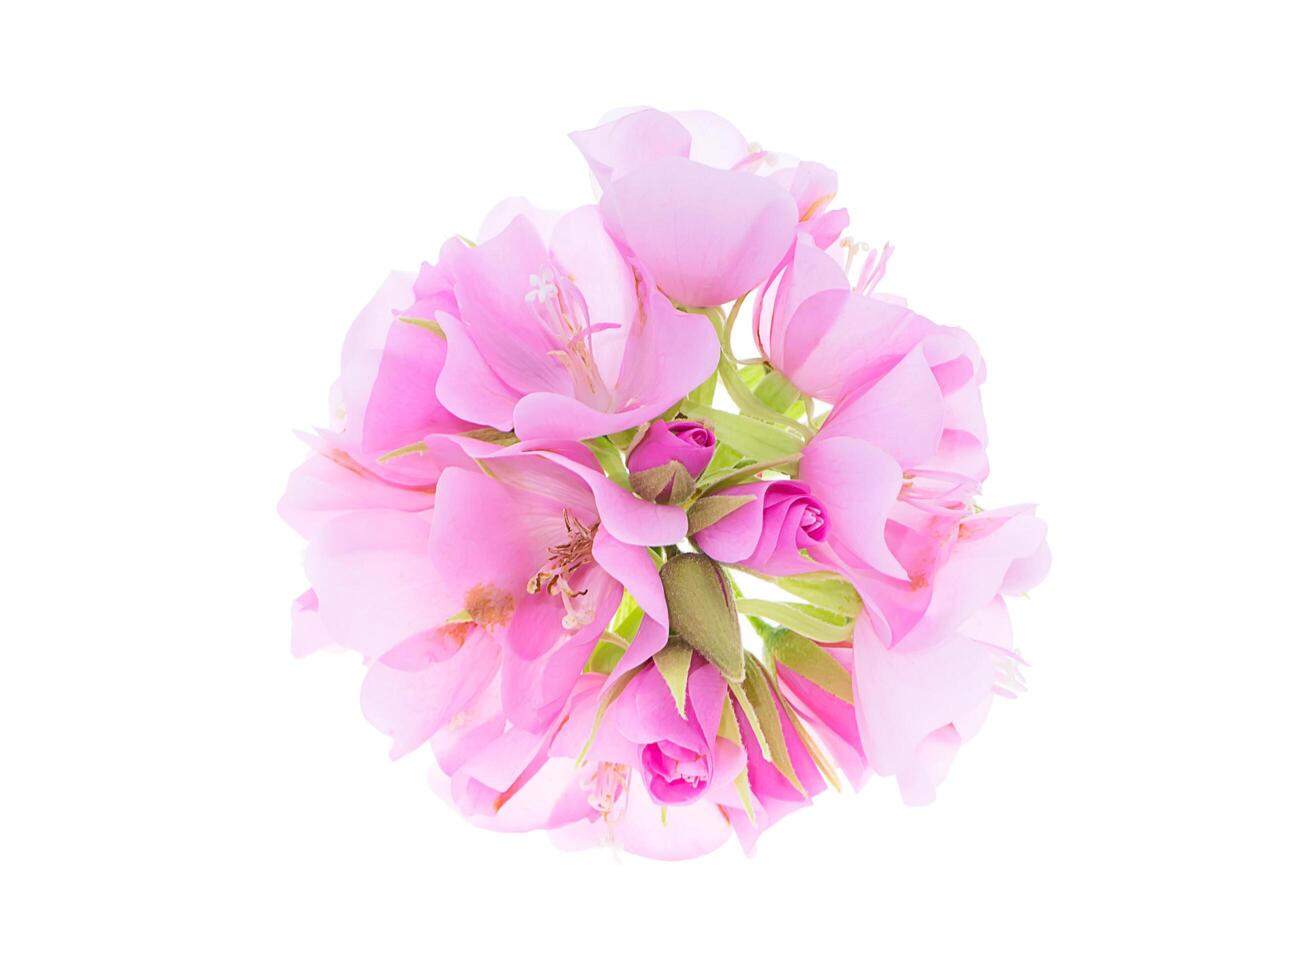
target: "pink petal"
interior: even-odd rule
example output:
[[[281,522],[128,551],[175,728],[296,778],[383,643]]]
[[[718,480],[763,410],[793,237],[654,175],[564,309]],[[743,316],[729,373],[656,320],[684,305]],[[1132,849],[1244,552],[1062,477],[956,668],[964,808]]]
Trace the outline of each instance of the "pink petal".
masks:
[[[942,432],[942,396],[920,348],[916,347],[883,375],[864,382],[850,392],[834,409],[816,437],[816,441],[839,436],[853,436],[867,441],[885,450],[903,467],[920,464],[930,459],[938,447]]]
[[[652,161],[667,157],[688,157],[692,139],[690,132],[671,115],[652,109],[640,109],[592,129],[571,133],[571,138],[583,155],[600,187],[605,190],[616,177]]]
[[[798,215],[791,197],[773,182],[742,172],[722,171],[681,159],[667,158],[651,163],[612,183],[600,205],[610,229],[649,267],[658,287],[684,305],[715,306],[740,296],[764,280],[784,256],[793,240]]]
[[[628,590],[645,614],[663,623],[669,622],[663,589],[657,568],[646,548],[621,542],[600,526],[593,543],[593,556],[597,563]]]
[[[825,438],[823,429],[820,437],[807,446],[802,455],[799,477],[810,486],[813,495],[823,504],[830,519],[828,540],[840,550],[846,550],[863,563],[893,577],[907,578],[907,573],[889,548],[884,534],[887,517],[902,487],[902,472],[896,461],[884,451],[864,440],[839,436]]]
[[[500,659],[499,646],[481,629],[462,624],[451,629],[457,638],[450,639],[448,626],[418,634],[393,648],[371,666],[362,686],[361,698],[364,716],[381,731],[394,739],[390,757],[397,758],[426,742],[455,715],[475,699],[498,670]],[[451,657],[446,650],[450,644],[456,646]]]
[[[427,552],[431,526],[424,516],[390,511],[356,511],[340,517],[321,528],[308,547],[305,560],[306,572],[317,596],[322,623],[337,642],[370,658],[381,656],[399,642],[423,630],[441,625],[458,610],[457,601],[442,589]]]
[[[874,769],[885,776],[908,771],[915,761],[916,750],[932,732],[973,711],[989,697],[997,673],[987,646],[955,633],[933,645],[908,652],[885,649],[864,616],[857,623],[854,639],[854,681],[858,721],[867,757]]]
[[[628,429],[663,414],[712,374],[718,363],[719,345],[714,331],[705,317],[680,313],[659,295],[652,297],[647,322],[636,321],[627,333],[615,395],[623,410],[607,412],[591,407],[569,395],[541,392],[527,395],[517,404],[513,417],[515,430],[522,439],[551,439],[582,440]]]

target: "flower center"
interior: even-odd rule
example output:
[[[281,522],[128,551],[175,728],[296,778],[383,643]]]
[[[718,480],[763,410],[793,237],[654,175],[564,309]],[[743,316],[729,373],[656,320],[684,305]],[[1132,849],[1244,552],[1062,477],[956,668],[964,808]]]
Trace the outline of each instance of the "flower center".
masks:
[[[628,801],[626,793],[630,777],[630,769],[628,765],[600,761],[581,781],[581,788],[587,792],[587,801],[591,807],[608,818],[620,815]]]
[[[578,601],[587,594],[588,589],[575,589],[568,580],[593,560],[593,539],[599,523],[587,526],[564,509],[562,515],[567,537],[563,543],[548,547],[548,558],[535,575],[527,582],[526,589],[529,594],[543,593],[561,598],[565,611],[562,622],[566,630],[576,630],[594,621],[595,611],[593,605]]]
[[[532,305],[533,314],[560,346],[548,353],[566,368],[571,377],[577,393],[596,406],[608,404],[612,396],[598,369],[593,347],[593,334],[602,330],[615,328],[615,324],[590,325],[587,306],[581,293],[569,279],[558,276],[551,267],[545,267],[536,275],[530,275],[531,289],[525,295],[525,300]]]
[[[870,295],[884,276],[888,260],[893,252],[893,247],[886,243],[881,251],[873,248],[866,243],[856,241],[849,237],[845,237],[838,242],[846,250],[845,273],[850,279],[858,256],[864,254],[859,274],[854,287],[854,291],[863,295]]]

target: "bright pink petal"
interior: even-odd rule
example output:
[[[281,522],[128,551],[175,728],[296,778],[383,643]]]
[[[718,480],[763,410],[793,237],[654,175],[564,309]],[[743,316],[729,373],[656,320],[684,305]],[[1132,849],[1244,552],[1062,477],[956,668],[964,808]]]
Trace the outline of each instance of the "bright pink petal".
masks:
[[[645,614],[664,623],[669,622],[663,589],[657,567],[645,547],[627,544],[616,539],[601,525],[593,543],[593,555],[596,562],[629,591]]]

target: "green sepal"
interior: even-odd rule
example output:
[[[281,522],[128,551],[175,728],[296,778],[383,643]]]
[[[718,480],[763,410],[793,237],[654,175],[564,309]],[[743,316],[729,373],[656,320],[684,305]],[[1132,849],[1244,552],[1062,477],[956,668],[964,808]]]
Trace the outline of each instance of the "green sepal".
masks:
[[[659,572],[668,608],[670,629],[715,666],[727,680],[740,681],[744,676],[744,657],[739,620],[730,581],[718,564],[707,556],[695,552],[670,556]]]
[[[780,703],[800,741],[815,765],[825,779],[836,792],[842,792],[841,782],[838,777],[836,767],[831,763],[791,706],[781,698]]]
[[[852,678],[847,669],[827,651],[807,638],[787,629],[769,630],[764,637],[765,648],[767,656],[795,672],[832,695],[851,705],[854,700]]]
[[[844,618],[840,623],[831,623],[821,616],[813,615],[813,607],[802,604],[778,602],[763,599],[739,598],[736,604],[741,613],[759,616],[779,624],[816,641],[831,643],[845,642],[851,638],[853,631],[853,622]]]
[[[377,463],[385,463],[397,458],[408,455],[422,453],[426,452],[428,448],[425,442],[419,442],[407,445],[388,452],[377,458]]]
[[[672,637],[664,648],[652,657],[654,664],[670,690],[674,699],[677,711],[681,718],[687,718],[686,709],[687,682],[693,654],[693,649],[683,640],[677,637]]]
[[[515,445],[520,441],[513,432],[506,432],[490,427],[482,427],[457,433],[457,435],[503,446]]]
[[[724,700],[721,719],[716,736],[723,738],[741,747],[743,741],[737,718],[734,712],[731,698],[727,696]]]
[[[743,684],[731,684],[731,689],[743,708],[762,749],[763,756],[775,766],[802,795],[806,796],[807,792],[797,775],[788,751],[778,707],[764,668],[754,658],[748,657]]]
[[[745,766],[734,779],[734,785],[739,795],[742,807],[752,826],[756,827],[756,818],[754,808],[753,797],[748,779],[748,774]]]
[[[757,498],[753,495],[745,494],[731,494],[701,497],[687,511],[688,525],[688,535],[692,537],[704,529],[711,526]]]
[[[645,500],[657,503],[678,505],[683,503],[691,497],[695,488],[695,481],[683,463],[677,460],[672,460],[658,466],[630,473],[628,485],[636,495]]]

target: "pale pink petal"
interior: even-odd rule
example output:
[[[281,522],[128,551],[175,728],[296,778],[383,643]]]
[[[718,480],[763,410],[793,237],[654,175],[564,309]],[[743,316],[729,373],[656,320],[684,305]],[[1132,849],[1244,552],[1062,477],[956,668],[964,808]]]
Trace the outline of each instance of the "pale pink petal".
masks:
[[[906,572],[891,551],[885,537],[886,519],[902,487],[902,470],[888,453],[861,439],[836,436],[825,438],[822,430],[822,437],[813,441],[803,452],[798,476],[810,486],[813,495],[823,504],[830,520],[827,540],[865,564],[887,575],[906,578]]]
[[[747,173],[718,170],[682,159],[668,158],[651,163],[612,183],[600,205],[610,229],[648,266],[658,287],[679,302],[694,306],[714,306],[737,298],[762,282],[784,256],[794,238],[797,216],[792,197],[774,183]]]
[[[988,646],[956,633],[930,646],[907,652],[885,649],[863,616],[857,623],[854,641],[854,680],[858,721],[866,754],[875,771],[888,776],[908,771],[914,763],[917,749],[932,732],[969,713],[988,698],[997,673]]]
[[[817,441],[838,436],[851,436],[866,440],[888,452],[903,467],[920,464],[930,459],[937,448],[942,432],[942,396],[920,348],[916,347],[883,375],[861,384],[850,392],[834,409],[817,436]]]
[[[620,410],[602,411],[569,396],[543,392],[526,395],[517,405],[513,418],[515,430],[522,439],[553,439],[582,440],[632,428],[664,413],[716,370],[720,348],[714,331],[705,317],[679,313],[661,296],[653,297],[647,322],[637,322],[627,334],[620,375],[614,390]]]
[[[628,171],[655,160],[667,157],[688,157],[692,138],[688,129],[669,114],[653,109],[637,109],[592,129],[570,133],[571,138],[583,155],[600,187],[605,190],[615,178]]]
[[[316,594],[310,588],[293,601],[291,615],[291,651],[293,656],[302,657],[329,646],[333,641],[320,619]]]
[[[687,129],[691,136],[690,160],[709,166],[727,170],[732,168],[751,152],[746,138],[732,123],[715,113],[704,110],[677,110],[669,114]]]
[[[542,241],[548,242],[557,224],[565,212],[538,208],[525,198],[518,196],[505,199],[495,206],[484,219],[478,231],[476,241],[486,242],[502,233],[517,217],[523,217],[534,229]]]
[[[466,329],[466,333],[490,369],[505,385],[518,392],[549,390],[570,392],[574,388],[566,369],[548,354],[556,347],[556,339],[534,315],[525,296],[532,290],[531,275],[538,277],[551,260],[540,235],[525,217],[516,217],[500,235],[454,254],[451,263],[461,321]],[[453,403],[441,396],[441,400],[453,410]]]
[[[504,382],[491,368],[462,322],[447,313],[438,318],[447,339],[446,363],[437,381],[436,392],[438,399],[453,413],[474,422],[510,432],[513,422],[513,411],[520,394]]]
[[[398,758],[424,743],[476,698],[498,670],[500,659],[499,647],[485,631],[463,625],[452,629],[459,639],[450,640],[448,627],[423,632],[401,643],[372,664],[363,683],[361,700],[364,716],[379,730],[393,739],[391,758]],[[449,657],[446,648],[451,642],[458,648]]]
[[[459,608],[457,600],[442,590],[427,550],[431,527],[429,520],[420,515],[377,510],[348,513],[323,526],[308,546],[305,561],[307,575],[317,596],[321,620],[335,641],[370,658],[377,657],[413,634],[442,624]]]

